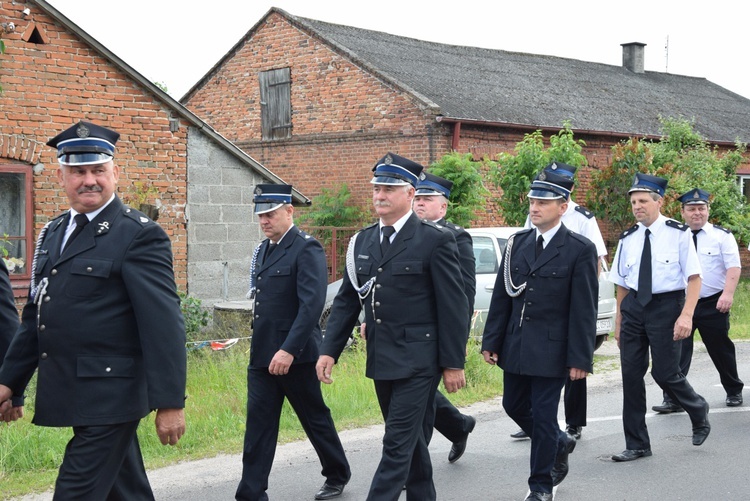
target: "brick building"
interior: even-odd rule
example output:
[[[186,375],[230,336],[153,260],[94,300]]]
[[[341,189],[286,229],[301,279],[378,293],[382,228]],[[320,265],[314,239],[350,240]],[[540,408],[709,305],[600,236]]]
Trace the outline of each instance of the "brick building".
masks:
[[[579,170],[579,199],[583,199],[590,170],[611,163],[611,146],[630,137],[659,138],[660,130],[659,116],[695,118],[695,129],[720,149],[734,148],[735,139],[750,142],[750,101],[702,78],[644,71],[645,45],[637,43],[623,44],[623,66],[615,66],[555,57],[440,44],[298,17],[274,7],[199,81],[180,100],[245,151],[310,196],[318,195],[322,189],[346,182],[361,205],[369,205],[369,173],[374,161],[390,150],[429,165],[451,150],[472,153],[477,159],[512,150],[525,134],[540,129],[547,134],[557,133],[566,119],[571,121],[576,139],[584,139],[588,168]],[[501,224],[502,219],[495,207],[488,207],[475,226]]]
[[[0,235],[8,234],[7,247],[18,266],[12,273],[12,282],[20,304],[27,293],[35,237],[46,222],[68,208],[66,199],[57,182],[55,150],[44,145],[47,140],[79,120],[95,122],[120,132],[116,160],[121,170],[118,195],[127,197],[139,183],[147,182],[158,191],[151,202],[159,206],[159,221],[171,238],[175,259],[175,272],[179,289],[204,300],[244,298],[250,253],[263,236],[252,213],[252,192],[256,183],[282,181],[113,54],[48,3],[40,0],[0,0],[0,27],[7,52],[0,56],[0,163]],[[301,205],[310,201],[297,191],[294,200]]]

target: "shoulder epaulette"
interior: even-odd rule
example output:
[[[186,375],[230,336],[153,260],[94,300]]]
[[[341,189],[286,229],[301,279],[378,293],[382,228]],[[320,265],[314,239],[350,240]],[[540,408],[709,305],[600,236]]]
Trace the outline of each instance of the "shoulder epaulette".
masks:
[[[312,236],[306,233],[306,232],[299,228],[297,228],[297,232],[296,236],[297,236],[304,239],[310,239],[313,237]]]
[[[426,219],[420,219],[421,223],[434,228],[441,230],[446,229],[446,227],[441,224],[436,223],[432,221],[430,221]]]
[[[533,231],[535,231],[535,228],[527,228],[520,230],[513,235],[519,235],[527,233]]]
[[[635,225],[622,232],[619,238],[622,239],[632,234],[637,231],[639,226],[636,223]]]
[[[724,232],[728,234],[731,234],[731,230],[728,229],[721,226],[717,224],[713,224],[713,227]]]
[[[665,223],[666,225],[667,226],[682,231],[686,231],[689,227],[687,224],[678,222],[678,221],[671,219],[667,219]]]
[[[143,213],[137,210],[125,205],[123,208],[123,212],[125,216],[133,220],[138,222],[139,224],[144,225],[148,223],[153,221],[149,218]]]
[[[588,209],[582,206],[579,205],[575,207],[575,211],[579,212],[587,218],[590,219],[594,217],[594,213]]]

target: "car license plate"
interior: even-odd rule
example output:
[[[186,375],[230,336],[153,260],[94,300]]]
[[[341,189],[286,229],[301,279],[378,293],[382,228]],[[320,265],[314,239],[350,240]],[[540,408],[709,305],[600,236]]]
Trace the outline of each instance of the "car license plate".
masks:
[[[597,320],[596,327],[596,331],[599,332],[603,331],[610,332],[613,328],[613,323],[611,318],[607,318],[605,319]]]

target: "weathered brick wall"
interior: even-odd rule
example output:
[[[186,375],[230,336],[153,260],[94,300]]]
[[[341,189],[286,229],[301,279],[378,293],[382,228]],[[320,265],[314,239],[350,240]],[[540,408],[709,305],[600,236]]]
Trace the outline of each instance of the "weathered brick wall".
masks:
[[[0,57],[0,83],[4,90],[0,97],[0,133],[3,144],[29,144],[22,156],[0,149],[0,164],[16,158],[32,165],[40,162],[44,168],[34,174],[34,210],[36,232],[55,215],[68,208],[67,201],[56,179],[57,164],[53,149],[43,145],[47,140],[79,120],[90,121],[118,131],[122,135],[117,144],[116,162],[121,170],[118,193],[122,196],[135,180],[147,180],[159,189],[158,198],[162,206],[158,222],[170,236],[175,256],[175,268],[178,285],[184,289],[187,283],[187,247],[184,211],[186,196],[186,144],[187,128],[184,123],[175,134],[170,131],[169,122],[170,110],[156,98],[70,32],[56,23],[32,3],[4,1],[0,5],[0,17],[5,22],[15,22],[15,32],[3,35],[7,52]],[[35,27],[45,42],[38,44],[26,41]],[[31,15],[24,18],[20,13],[27,7],[31,9]],[[28,148],[37,148],[35,153],[29,153]]]
[[[445,152],[449,144],[444,137],[430,138],[436,123],[429,110],[406,94],[365,71],[321,41],[302,32],[278,14],[272,14],[245,44],[214,73],[185,103],[188,107],[266,167],[308,196],[315,196],[324,188],[336,187],[343,182],[348,184],[358,202],[366,206],[370,199],[370,171],[376,160],[389,150],[425,163],[433,161]],[[292,139],[280,141],[261,141],[259,72],[290,66],[292,82],[291,99],[293,118]]]

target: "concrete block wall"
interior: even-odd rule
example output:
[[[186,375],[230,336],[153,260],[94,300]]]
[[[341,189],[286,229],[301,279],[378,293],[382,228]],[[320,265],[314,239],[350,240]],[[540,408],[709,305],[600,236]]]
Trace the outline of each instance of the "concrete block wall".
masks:
[[[186,214],[188,241],[188,289],[192,295],[201,299],[207,307],[216,302],[227,300],[233,301],[244,300],[248,287],[248,276],[252,251],[265,237],[260,230],[253,212],[253,191],[256,184],[269,182],[253,172],[242,162],[229,154],[197,129],[191,127],[188,137],[188,204]]]

